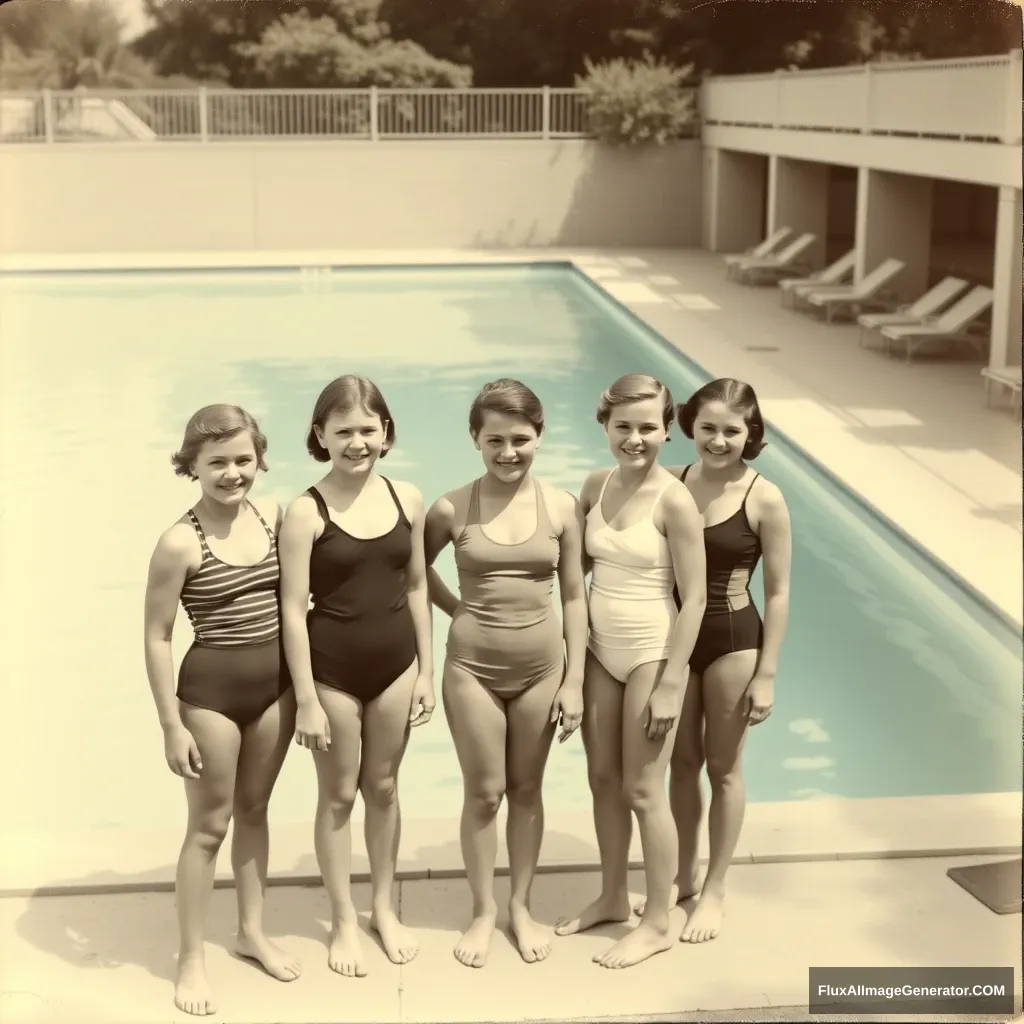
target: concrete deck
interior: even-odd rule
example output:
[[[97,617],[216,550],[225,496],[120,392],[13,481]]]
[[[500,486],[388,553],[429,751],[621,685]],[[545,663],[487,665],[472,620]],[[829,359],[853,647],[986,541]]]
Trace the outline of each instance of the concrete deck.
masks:
[[[415,963],[398,969],[373,946],[370,978],[355,982],[331,976],[324,957],[325,899],[322,889],[303,886],[316,876],[307,826],[275,830],[272,873],[280,883],[269,896],[268,929],[302,954],[307,972],[298,984],[282,986],[228,956],[233,896],[222,889],[215,893],[210,935],[210,970],[228,1020],[525,1020],[628,1017],[682,1019],[683,1012],[748,1010],[742,1019],[792,1019],[805,1013],[808,965],[1013,965],[1019,1010],[1021,948],[1020,917],[994,915],[944,876],[955,853],[1020,850],[1021,798],[1019,793],[884,801],[827,800],[751,806],[733,875],[727,931],[706,947],[682,947],[619,976],[594,966],[589,958],[615,932],[559,940],[548,963],[525,966],[505,939],[497,939],[488,969],[470,972],[453,960],[450,949],[468,911],[460,861],[452,822],[408,822],[402,851],[401,916],[421,934],[422,952]],[[827,326],[780,307],[774,292],[727,283],[718,257],[701,252],[528,252],[230,253],[190,255],[5,258],[1,269],[505,262],[566,258],[711,373],[755,381],[768,419],[1010,618],[1022,622],[1021,439],[1019,419],[1000,408],[985,409],[979,364],[933,360],[909,366],[857,347],[855,327]],[[4,841],[1,863],[0,944],[0,1019],[7,1021],[159,1021],[179,1019],[170,1001],[174,924],[169,888],[180,833],[171,829],[148,833],[28,834]],[[597,863],[588,813],[551,823],[542,861],[567,870]],[[561,873],[539,878],[536,910],[548,922],[586,902],[596,888],[596,875]],[[145,890],[131,894],[31,896],[52,888],[65,891]],[[366,871],[357,842],[354,870]]]
[[[234,892],[221,889],[214,893],[207,947],[208,969],[221,1009],[211,1020],[230,1022],[393,1021],[506,1021],[595,1019],[679,1019],[682,1012],[744,1010],[743,1020],[795,1019],[779,1008],[806,1008],[808,966],[936,965],[1013,966],[1019,1006],[1021,947],[1020,916],[995,916],[944,876],[951,859],[928,859],[735,866],[725,927],[717,940],[701,946],[682,945],[623,973],[593,965],[591,958],[627,927],[609,926],[585,935],[556,939],[551,958],[540,964],[524,964],[505,933],[496,935],[489,964],[479,971],[461,966],[451,950],[468,917],[468,893],[464,880],[404,882],[399,887],[401,916],[418,933],[422,952],[409,966],[392,966],[368,933],[364,938],[370,974],[361,980],[332,975],[326,964],[328,904],[322,888],[271,888],[267,908],[267,932],[302,958],[305,972],[297,982],[284,985],[230,955],[234,924]],[[172,1007],[174,908],[171,894],[11,898],[0,901],[0,960],[3,976],[0,1016],[6,1023],[146,1024],[188,1019]],[[535,886],[535,913],[545,923],[586,904],[596,891],[597,874],[542,875]],[[370,892],[359,885],[355,900],[365,922]],[[507,880],[498,881],[499,902],[507,898]],[[631,887],[640,893],[643,879],[635,875]]]

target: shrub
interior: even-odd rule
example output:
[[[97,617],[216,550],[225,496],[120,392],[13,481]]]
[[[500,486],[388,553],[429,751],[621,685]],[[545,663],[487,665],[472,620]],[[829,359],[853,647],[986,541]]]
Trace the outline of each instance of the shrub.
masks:
[[[598,64],[585,60],[586,76],[576,76],[576,86],[586,94],[591,133],[600,140],[613,145],[630,146],[650,144],[663,145],[668,141],[682,136],[695,120],[694,92],[683,85],[693,71],[692,65],[680,68],[653,59],[648,53],[642,60],[615,59]]]

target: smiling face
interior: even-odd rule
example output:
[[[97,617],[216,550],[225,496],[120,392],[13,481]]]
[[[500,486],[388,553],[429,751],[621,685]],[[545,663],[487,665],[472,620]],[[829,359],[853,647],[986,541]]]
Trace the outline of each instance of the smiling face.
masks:
[[[697,454],[709,469],[722,470],[740,461],[749,435],[748,427],[743,417],[721,401],[710,401],[700,407],[694,421],[693,433]]]
[[[501,482],[512,483],[521,480],[531,468],[539,442],[539,436],[534,426],[524,418],[488,410],[484,412],[480,430],[474,439],[481,452],[487,472]]]
[[[611,407],[606,427],[610,449],[621,467],[638,470],[652,465],[656,460],[662,446],[668,438],[668,431],[664,423],[664,404],[661,398],[650,398],[640,401],[620,404]]]
[[[244,430],[230,438],[222,440],[209,440],[203,443],[198,452],[192,471],[197,478],[205,496],[221,505],[236,505],[243,501],[252,486],[258,471],[258,459],[252,436],[248,430]]]
[[[363,474],[368,473],[387,446],[385,426],[379,416],[357,405],[349,411],[331,413],[326,419],[322,427],[314,427],[317,439],[329,455],[333,467],[340,472],[347,474]]]

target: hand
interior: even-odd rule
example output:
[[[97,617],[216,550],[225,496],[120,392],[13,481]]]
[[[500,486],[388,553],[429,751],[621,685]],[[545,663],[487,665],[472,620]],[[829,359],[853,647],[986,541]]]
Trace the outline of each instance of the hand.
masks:
[[[326,714],[318,701],[314,700],[310,703],[299,704],[297,708],[294,735],[296,744],[311,750],[328,750],[331,744],[330,727]]]
[[[648,739],[654,741],[664,739],[675,725],[680,713],[686,687],[667,680],[662,676],[652,693],[648,703],[649,715],[647,730]]]
[[[414,727],[430,722],[436,703],[433,682],[431,676],[418,675],[413,687],[410,710],[410,725]]]
[[[565,742],[580,726],[584,711],[582,692],[582,682],[567,678],[562,684],[557,692],[551,707],[550,723],[561,723],[561,731],[558,737],[559,744]]]
[[[746,693],[748,722],[752,726],[765,721],[772,714],[774,697],[774,676],[759,673],[754,675],[749,685]]]
[[[201,756],[194,738],[182,723],[165,731],[165,759],[171,771],[182,778],[199,779],[202,768]]]

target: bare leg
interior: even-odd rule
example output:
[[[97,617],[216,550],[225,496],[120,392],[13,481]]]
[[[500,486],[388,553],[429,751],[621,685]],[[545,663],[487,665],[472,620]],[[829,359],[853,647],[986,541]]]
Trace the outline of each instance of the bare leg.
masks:
[[[496,815],[505,791],[506,718],[503,705],[476,679],[449,664],[445,668],[442,685],[442,700],[464,779],[464,800],[460,826],[461,847],[473,900],[472,922],[455,947],[454,956],[467,967],[482,967],[486,963],[496,922],[497,910],[494,894],[494,874],[497,849]]]
[[[544,831],[544,810],[542,794],[542,781],[556,726],[550,722],[551,707],[564,674],[561,664],[557,671],[507,704],[507,749],[506,766],[508,809],[507,836],[511,876],[510,923],[522,958],[529,963],[545,960],[551,951],[552,934],[550,929],[539,924],[530,913],[530,893],[538,863]]]
[[[665,781],[678,727],[678,720],[665,737],[651,741],[647,737],[650,697],[664,669],[664,661],[640,665],[631,673],[626,685],[622,730],[624,791],[630,806],[637,817],[643,849],[647,899],[643,917],[635,929],[594,959],[603,966],[611,968],[629,967],[672,947],[677,939],[670,926],[672,886],[678,863],[678,837],[666,793]]]
[[[677,873],[670,899],[673,904],[686,902],[699,894],[699,833],[703,810],[700,773],[704,763],[703,736],[703,701],[700,677],[691,672],[681,711],[678,729],[670,763],[669,802],[676,826],[679,848]],[[637,916],[643,917],[646,900],[639,900],[634,909]]]
[[[257,962],[272,976],[281,981],[295,980],[301,973],[301,962],[269,940],[263,931],[263,910],[268,869],[269,837],[267,814],[270,797],[288,751],[294,731],[295,709],[294,691],[289,689],[257,720],[243,730],[235,784],[232,860],[235,879],[239,921],[236,950],[239,955]]]
[[[585,668],[584,693],[585,712],[581,728],[587,759],[589,785],[592,793],[595,828],[601,864],[602,882],[600,895],[576,917],[559,919],[555,930],[558,935],[569,935],[584,931],[606,922],[623,922],[629,919],[628,861],[632,832],[632,817],[623,792],[623,707],[625,687],[610,676],[593,654],[588,650]]]
[[[356,912],[351,894],[351,842],[350,819],[358,788],[362,708],[358,700],[340,691],[317,683],[318,698],[328,718],[331,734],[331,745],[326,751],[312,751],[318,779],[318,800],[314,828],[314,840],[317,859],[332,909],[332,927],[327,963],[331,969],[346,977],[362,977],[366,974]]]
[[[185,789],[188,806],[187,830],[178,861],[175,886],[180,938],[174,1001],[178,1010],[195,1015],[211,1015],[216,1009],[206,976],[203,940],[217,857],[230,823],[237,763],[241,740],[240,732],[232,721],[216,712],[180,704],[181,718],[198,746],[203,766],[199,779],[185,779]]]
[[[681,941],[704,942],[716,937],[721,927],[723,909],[725,878],[741,832],[745,808],[745,789],[741,772],[741,756],[747,731],[747,722],[745,694],[756,668],[758,651],[731,652],[714,662],[705,673],[703,687],[707,768],[711,789],[711,799],[708,822],[710,854],[708,869],[698,904],[682,931]]]
[[[418,943],[414,934],[399,921],[392,900],[401,832],[401,820],[397,780],[399,768],[407,745],[410,731],[409,717],[413,686],[418,672],[415,661],[382,695],[363,707],[363,748],[360,785],[365,807],[365,836],[370,865],[373,892],[371,924],[380,937],[384,950],[392,962],[402,964],[410,961],[418,954]]]

